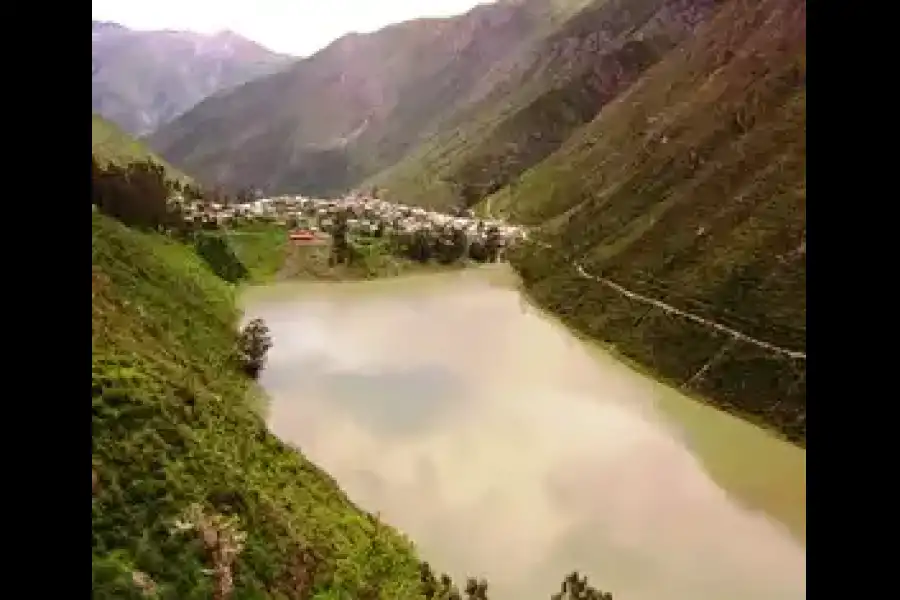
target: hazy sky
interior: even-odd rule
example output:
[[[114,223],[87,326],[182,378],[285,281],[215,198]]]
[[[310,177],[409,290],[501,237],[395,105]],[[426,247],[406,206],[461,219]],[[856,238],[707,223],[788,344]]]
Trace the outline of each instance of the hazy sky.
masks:
[[[309,55],[349,31],[367,32],[375,30],[392,23],[425,16],[445,16],[464,12],[473,6],[490,0],[212,0],[154,0],[150,2],[134,0],[92,0],[92,18],[96,20],[111,20],[135,29],[180,29],[208,33],[229,29],[277,51],[302,56]]]

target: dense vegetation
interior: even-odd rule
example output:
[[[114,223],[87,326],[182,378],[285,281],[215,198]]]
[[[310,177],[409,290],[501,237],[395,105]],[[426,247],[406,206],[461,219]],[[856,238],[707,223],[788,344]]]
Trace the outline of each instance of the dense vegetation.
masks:
[[[447,575],[437,575],[416,557],[412,544],[399,533],[353,505],[328,475],[269,433],[253,399],[257,393],[253,382],[271,342],[263,323],[253,321],[239,333],[233,287],[214,274],[193,243],[159,201],[158,184],[161,171],[142,164],[106,172],[92,164],[92,198],[100,201],[92,215],[92,598],[228,599],[367,600],[487,598],[487,582],[469,580],[461,592]],[[573,572],[555,597],[575,600],[608,599]]]
[[[92,336],[93,469],[97,484],[92,507],[93,592],[97,598],[119,598],[136,571],[147,574],[161,598],[207,598],[213,595],[214,580],[203,573],[205,568],[215,568],[204,550],[205,527],[223,537],[245,535],[232,566],[235,597],[308,597],[310,591],[341,593],[360,598],[375,591],[383,598],[418,598],[418,565],[406,540],[355,508],[326,475],[270,435],[246,397],[251,385],[235,356],[238,344],[232,292],[185,246],[154,233],[138,233],[97,214],[93,220]],[[184,534],[176,530],[176,521],[195,521]]]
[[[208,225],[192,234],[198,252],[218,275],[230,282],[246,281],[259,283],[275,280],[322,280],[335,281],[379,278],[442,269],[462,267],[470,263],[494,262],[501,252],[500,234],[496,227],[488,228],[485,242],[470,242],[458,231],[448,230],[435,232],[424,230],[408,233],[388,233],[382,228],[370,233],[348,231],[346,214],[338,214],[329,230],[332,239],[312,244],[295,244],[288,241],[288,234],[298,223],[289,217],[284,225],[274,220],[255,221],[235,219],[226,227]]]
[[[164,167],[170,178],[175,179],[183,183],[192,183],[191,178],[162,159],[154,153],[144,144],[123,131],[118,125],[96,114],[92,114],[92,153],[99,163],[104,165],[108,163],[123,167],[133,162],[150,160]]]

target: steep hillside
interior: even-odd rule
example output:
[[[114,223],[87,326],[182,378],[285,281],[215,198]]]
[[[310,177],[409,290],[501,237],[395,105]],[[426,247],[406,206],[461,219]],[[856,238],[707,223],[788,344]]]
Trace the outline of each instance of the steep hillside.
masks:
[[[92,21],[92,110],[111,120],[133,135],[142,135],[150,132],[177,116],[211,94],[272,72],[288,64],[293,59],[272,52],[231,32],[223,32],[211,36],[175,31],[135,31],[114,23]]]
[[[235,598],[307,598],[311,587],[332,597],[420,598],[419,567],[410,544],[397,533],[356,508],[329,477],[269,434],[248,398],[250,384],[231,359],[236,342],[234,306],[230,289],[213,275],[189,249],[155,234],[140,234],[102,216],[92,216],[92,461],[94,484],[92,511],[92,590],[95,598],[140,597],[136,585],[154,587],[162,598],[210,598],[213,578],[203,571],[215,567],[203,551],[202,532],[177,530],[176,521],[231,518],[233,531],[247,535],[233,567]],[[203,515],[191,513],[194,504],[202,507]],[[229,526],[219,526],[221,537]]]
[[[462,203],[469,205],[515,181],[519,175],[551,154],[577,129],[594,118],[606,104],[630,87],[643,73],[680,42],[691,36],[696,26],[714,12],[720,0],[594,0],[574,16],[559,23],[518,56],[504,71],[492,74],[490,90],[457,113],[457,122],[394,166],[370,179],[363,187],[374,185],[386,190],[385,196],[408,202],[446,207]]]
[[[96,212],[92,214],[92,599],[113,600],[146,598],[244,600],[270,598],[274,600],[346,599],[371,600],[444,600],[463,597],[447,575],[438,576],[416,557],[412,544],[398,532],[356,507],[328,475],[269,433],[261,416],[259,395],[236,359],[238,337],[233,289],[214,275],[190,246],[156,233],[141,233]],[[562,583],[568,597],[610,599],[573,572]],[[487,584],[470,578],[464,587],[467,600],[487,600]]]
[[[617,349],[672,381],[729,409],[775,427],[795,441],[805,442],[806,244],[805,240],[806,6],[804,0],[729,1],[698,33],[696,37],[669,54],[550,157],[486,201],[488,211],[542,227],[542,241],[517,262],[533,295],[582,329],[615,345]]]
[[[207,100],[151,136],[149,144],[174,163],[184,167],[205,181],[238,187],[250,185],[273,191],[300,191],[323,194],[344,190],[400,159],[409,150],[430,137],[461,106],[485,90],[484,78],[511,58],[559,16],[579,5],[579,0],[559,0],[553,3],[532,0],[484,5],[456,18],[422,19],[391,26],[370,35],[351,34],[284,71]]]
[[[175,178],[183,182],[192,182],[191,178],[171,165],[153,152],[144,144],[127,133],[115,124],[96,114],[92,114],[92,153],[101,162],[111,163],[121,166],[134,162],[150,159],[166,168],[166,170],[170,177]]]

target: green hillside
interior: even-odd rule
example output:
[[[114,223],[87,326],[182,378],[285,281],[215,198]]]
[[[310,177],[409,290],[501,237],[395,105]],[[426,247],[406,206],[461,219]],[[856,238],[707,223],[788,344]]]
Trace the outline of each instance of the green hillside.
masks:
[[[676,384],[710,399],[716,404],[777,428],[793,440],[805,444],[806,232],[805,2],[801,0],[768,0],[758,3],[730,2],[688,42],[667,57],[552,156],[486,201],[487,210],[542,227],[544,244],[521,257],[518,264],[534,296],[584,330],[606,341]],[[625,295],[611,283],[754,338],[754,342]],[[578,274],[578,263],[593,280]]]
[[[543,241],[515,261],[534,297],[582,330],[601,339],[675,385],[730,411],[775,428],[797,443],[805,443],[805,124],[805,1],[773,0],[753,4],[646,0],[628,3],[611,0],[593,3],[539,42],[530,68],[522,70],[511,92],[468,109],[477,115],[462,126],[435,139],[364,185],[377,185],[387,197],[430,205],[478,204],[481,212],[540,227]]]
[[[107,600],[154,598],[169,600],[312,600],[488,600],[486,582],[469,579],[464,586],[464,597],[448,576],[436,574],[417,558],[413,545],[402,534],[352,504],[331,477],[271,434],[260,415],[261,395],[235,358],[239,335],[233,288],[214,275],[190,246],[158,233],[142,233],[96,212],[92,214],[92,599]],[[610,599],[573,572],[562,583],[570,598]]]
[[[123,166],[129,163],[149,159],[164,166],[171,176],[181,181],[191,183],[192,179],[180,170],[174,167],[157,155],[144,144],[127,133],[115,124],[96,114],[92,114],[92,152],[98,160]]]
[[[92,588],[95,599],[139,597],[132,582],[134,572],[146,574],[163,598],[211,598],[212,577],[203,573],[210,565],[197,532],[175,532],[175,521],[187,519],[192,505],[202,506],[208,519],[227,515],[246,536],[234,566],[234,598],[306,598],[304,586],[338,597],[399,599],[420,597],[418,564],[409,541],[355,507],[328,476],[271,435],[252,406],[250,381],[231,363],[237,317],[230,288],[215,277],[188,248],[155,234],[137,233],[105,217],[92,216],[92,465],[96,483],[92,507]]]

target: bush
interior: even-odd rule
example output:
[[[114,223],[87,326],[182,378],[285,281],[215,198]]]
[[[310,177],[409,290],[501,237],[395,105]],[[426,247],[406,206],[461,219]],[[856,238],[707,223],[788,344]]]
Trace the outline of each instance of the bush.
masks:
[[[242,330],[238,339],[238,359],[243,370],[251,377],[257,378],[265,363],[266,354],[272,345],[270,333],[268,328],[262,319],[253,319]]]
[[[240,261],[227,241],[218,235],[199,233],[195,239],[195,248],[198,254],[210,267],[214,273],[222,279],[230,283],[236,283],[248,277],[249,272],[244,264]]]

